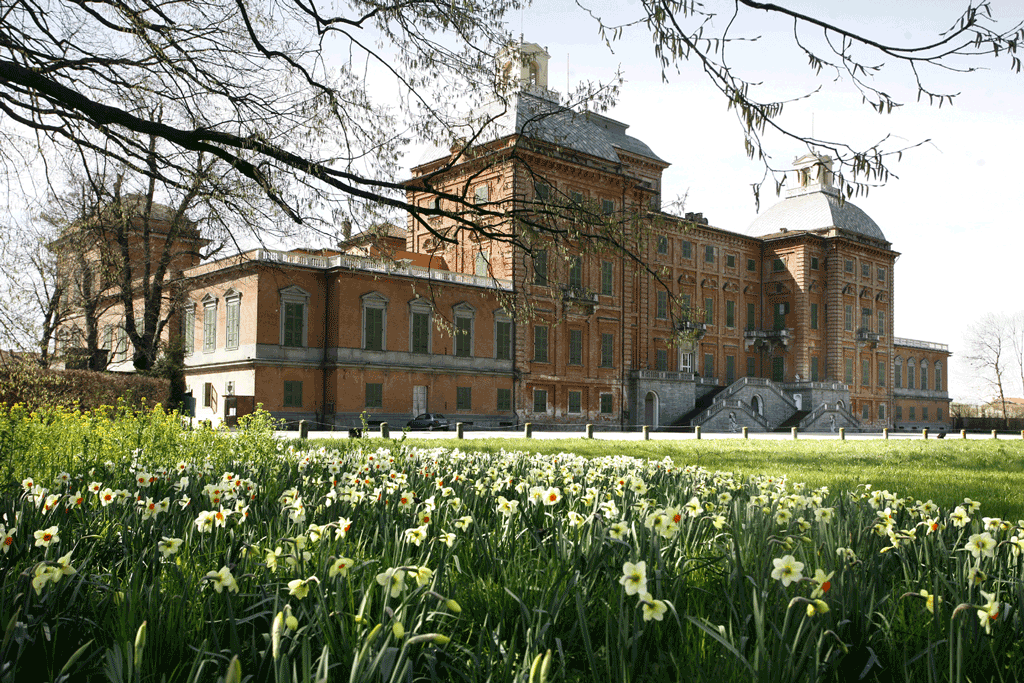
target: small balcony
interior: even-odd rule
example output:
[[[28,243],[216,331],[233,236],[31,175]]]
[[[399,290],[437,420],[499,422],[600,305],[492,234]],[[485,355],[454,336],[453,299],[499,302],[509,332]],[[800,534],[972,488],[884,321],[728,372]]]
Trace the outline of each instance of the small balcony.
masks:
[[[785,349],[792,340],[792,330],[787,328],[766,330],[750,329],[744,330],[745,351],[750,349],[770,351],[776,348],[781,348]]]
[[[856,339],[858,343],[867,344],[871,346],[871,348],[875,348],[879,342],[880,338],[880,334],[873,332],[871,332],[869,328],[861,327],[856,332]]]
[[[592,313],[599,302],[599,297],[597,293],[583,287],[563,286],[561,289],[561,296],[563,301],[567,303],[588,307],[589,311]]]
[[[707,327],[706,323],[686,319],[676,322],[676,329],[684,334],[690,339],[695,340],[699,340],[705,336]]]

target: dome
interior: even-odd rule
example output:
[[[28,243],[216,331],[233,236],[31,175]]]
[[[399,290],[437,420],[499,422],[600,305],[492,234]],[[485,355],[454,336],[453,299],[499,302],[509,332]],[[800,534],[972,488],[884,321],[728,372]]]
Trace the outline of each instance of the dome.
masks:
[[[849,201],[843,201],[837,189],[832,186],[832,162],[831,157],[809,154],[795,160],[792,174],[793,188],[787,191],[787,198],[774,205],[758,217],[750,226],[748,234],[762,236],[787,231],[815,231],[835,228],[887,243],[886,238],[877,224],[861,209]]]
[[[823,190],[786,198],[763,213],[751,224],[748,234],[760,236],[777,233],[784,229],[790,231],[811,231],[835,228],[862,235],[879,241],[888,242],[877,224],[861,209],[849,201],[842,202],[837,193]]]

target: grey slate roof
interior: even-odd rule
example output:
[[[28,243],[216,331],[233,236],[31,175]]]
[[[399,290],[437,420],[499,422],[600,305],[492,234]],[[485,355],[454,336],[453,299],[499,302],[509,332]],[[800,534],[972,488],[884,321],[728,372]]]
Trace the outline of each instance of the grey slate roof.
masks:
[[[663,162],[644,142],[625,134],[626,125],[596,114],[578,113],[564,107],[555,102],[536,96],[524,91],[516,94],[508,109],[503,111],[501,105],[492,105],[492,114],[497,116],[489,138],[496,139],[513,134],[521,134],[616,163],[620,162],[618,149]]]
[[[849,201],[841,202],[837,193],[826,191],[818,191],[787,198],[769,208],[752,223],[748,231],[749,235],[764,235],[777,233],[784,229],[792,231],[810,231],[833,227],[859,234],[878,240],[887,241],[879,226],[861,209]]]

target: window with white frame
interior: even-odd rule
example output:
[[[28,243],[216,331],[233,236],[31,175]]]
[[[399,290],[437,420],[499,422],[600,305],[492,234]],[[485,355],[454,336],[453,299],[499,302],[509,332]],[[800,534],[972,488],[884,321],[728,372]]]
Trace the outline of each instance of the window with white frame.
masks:
[[[226,310],[226,325],[225,348],[229,350],[239,349],[240,323],[240,306],[242,294],[239,290],[231,289],[224,295]]]
[[[185,355],[190,355],[194,352],[195,340],[196,306],[194,302],[191,302],[184,307],[182,318],[182,333],[183,347]],[[110,348],[109,341],[105,337],[105,348]],[[107,330],[111,329],[108,325]]]
[[[208,294],[202,301],[204,310],[203,325],[204,323],[203,334],[204,343],[203,351],[207,353],[212,352],[216,349],[217,339],[216,340],[217,309],[218,299]]]
[[[475,257],[475,275],[482,277],[488,276],[490,272],[489,260],[487,255],[482,252],[478,252]]]
[[[414,353],[427,354],[431,353],[432,306],[426,299],[418,298],[409,302],[410,316],[410,351]]]
[[[454,355],[461,357],[469,357],[473,356],[473,330],[475,311],[469,304],[463,302],[457,305],[453,309],[453,316],[455,324]]]
[[[388,299],[378,292],[371,292],[361,297],[362,305],[362,346],[363,350],[382,351],[387,350],[386,339],[386,316]]]
[[[280,290],[280,342],[283,347],[307,347],[308,324],[309,293],[300,287],[293,285]]]

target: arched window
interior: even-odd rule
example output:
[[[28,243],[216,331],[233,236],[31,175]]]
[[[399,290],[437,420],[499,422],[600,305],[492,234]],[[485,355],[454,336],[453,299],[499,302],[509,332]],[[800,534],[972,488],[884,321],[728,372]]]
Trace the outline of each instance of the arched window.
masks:
[[[903,388],[903,360],[901,357],[897,356],[894,361],[894,388]]]
[[[924,358],[921,362],[920,371],[920,389],[924,390],[928,389],[929,380],[928,375],[928,362]]]
[[[309,305],[310,293],[294,284],[279,290],[280,322],[280,340],[281,346],[298,348],[307,346]]]
[[[453,316],[455,324],[454,355],[464,357],[473,357],[473,329],[475,313],[475,308],[464,302],[453,307]]]
[[[477,252],[475,259],[475,275],[482,277],[485,277],[489,275],[489,263],[488,256],[482,252]]]
[[[912,358],[907,361],[907,389],[916,389],[916,365],[915,360]]]
[[[934,391],[943,391],[942,365],[941,361],[936,361],[934,369]]]
[[[377,292],[370,292],[362,296],[363,329],[362,348],[366,350],[377,351],[386,351],[387,309],[388,299],[383,295]]]

